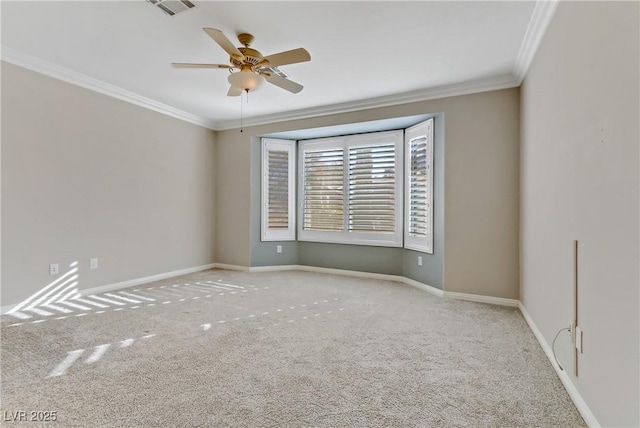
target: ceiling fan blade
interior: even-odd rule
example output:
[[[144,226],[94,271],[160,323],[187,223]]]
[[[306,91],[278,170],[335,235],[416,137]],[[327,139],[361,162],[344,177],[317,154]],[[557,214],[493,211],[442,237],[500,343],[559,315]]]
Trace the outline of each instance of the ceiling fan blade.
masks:
[[[300,92],[303,88],[303,86],[297,83],[292,81],[273,74],[269,74],[265,73],[266,80],[270,83],[275,85],[286,90],[295,94]]]
[[[228,65],[222,64],[209,64],[187,63],[172,63],[171,65],[176,68],[210,68],[227,69],[232,68]]]
[[[278,53],[264,57],[259,65],[263,65],[265,63],[270,66],[275,67],[283,65],[298,63],[303,62],[310,61],[311,58],[309,52],[303,48],[299,48],[288,51]]]
[[[227,96],[233,97],[238,96],[240,96],[242,93],[242,89],[232,86],[230,86],[230,88],[227,94]]]
[[[244,56],[224,34],[220,30],[216,29],[208,28],[204,28],[203,30],[232,57],[241,61],[244,59]]]

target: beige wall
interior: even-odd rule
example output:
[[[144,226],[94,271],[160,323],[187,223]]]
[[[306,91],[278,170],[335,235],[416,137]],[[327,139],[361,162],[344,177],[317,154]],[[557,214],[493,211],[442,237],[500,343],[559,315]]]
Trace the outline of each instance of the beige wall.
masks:
[[[519,89],[512,89],[315,118],[216,133],[7,64],[3,64],[2,101],[2,265],[2,306],[19,302],[54,280],[47,273],[49,263],[59,263],[63,273],[70,262],[80,261],[80,288],[87,288],[210,263],[215,262],[248,266],[250,262],[250,138],[268,133],[437,112],[445,112],[445,290],[509,298],[518,298],[518,166],[518,127]],[[91,271],[87,268],[90,257],[99,257],[100,269]]]
[[[249,133],[242,133],[238,130],[216,133],[216,174],[215,178],[217,195],[215,232],[217,237],[215,245],[217,263],[229,264],[243,266],[249,266],[250,256],[248,249],[250,242],[250,154]]]
[[[89,288],[202,265],[214,262],[214,204],[215,190],[214,135],[212,131],[2,62],[2,195],[2,306],[18,303],[60,276],[48,276],[48,264],[60,263],[60,274],[67,272],[70,262],[79,261],[79,288]],[[89,260],[92,256],[99,258],[99,269],[89,271]]]
[[[518,299],[518,280],[519,104],[519,88],[355,112],[246,128],[243,133],[236,129],[217,133],[217,184],[218,194],[216,236],[217,262],[249,266],[250,260],[250,138],[271,133],[421,114],[445,112],[445,262],[444,290]]]
[[[584,353],[579,356],[579,378],[572,376],[571,342],[566,334],[561,336],[556,347],[559,359],[601,426],[639,426],[639,336],[639,184],[639,2],[561,2],[522,87],[521,190],[521,301],[550,345],[557,330],[568,325],[572,315],[572,240],[579,239],[579,326],[584,330]]]

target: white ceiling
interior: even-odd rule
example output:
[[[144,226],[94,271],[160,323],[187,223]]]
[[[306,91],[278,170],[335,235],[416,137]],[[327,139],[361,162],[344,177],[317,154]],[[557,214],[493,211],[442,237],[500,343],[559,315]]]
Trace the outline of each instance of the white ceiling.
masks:
[[[439,93],[472,92],[486,88],[517,86],[522,76],[518,76],[518,63],[528,45],[537,9],[535,1],[471,1],[351,2],[193,1],[197,7],[171,18],[145,0],[126,1],[20,2],[1,1],[2,56],[5,60],[72,81],[143,104],[195,122],[205,123],[216,129],[228,128],[238,121],[241,99],[226,97],[228,71],[211,69],[173,69],[170,62],[229,63],[228,55],[202,31],[203,27],[219,28],[235,43],[237,32],[248,32],[256,36],[252,47],[266,55],[303,46],[311,53],[311,62],[281,66],[295,81],[305,86],[301,93],[292,94],[268,83],[252,94],[244,108],[245,122],[250,124],[285,118],[303,117],[335,111],[339,105],[344,110],[431,97]]]

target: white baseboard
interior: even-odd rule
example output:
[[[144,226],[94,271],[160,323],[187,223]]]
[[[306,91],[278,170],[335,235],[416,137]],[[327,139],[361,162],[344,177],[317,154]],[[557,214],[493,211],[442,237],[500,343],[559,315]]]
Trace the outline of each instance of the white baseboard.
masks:
[[[401,282],[403,277],[395,275],[356,271],[340,269],[320,267],[305,265],[297,265],[295,270],[307,271],[311,272],[322,273],[355,277],[371,279],[384,280],[390,281]]]
[[[596,428],[601,426],[582,397],[566,372],[560,368],[556,362],[551,348],[531,317],[526,310],[522,303],[518,304],[519,309],[534,335],[544,351],[551,364],[564,386],[577,409],[587,424],[590,428]]]
[[[249,272],[251,268],[249,267],[237,265],[219,263],[215,263],[214,266],[217,269],[229,270],[238,271]]]
[[[445,291],[403,276],[329,268],[301,265],[279,265],[251,267],[220,263],[214,263],[205,265],[130,280],[86,289],[79,290],[82,295],[102,293],[164,279],[213,268],[246,272],[266,272],[296,270],[340,275],[398,282],[424,290],[439,297],[498,305],[518,307],[518,300],[470,294]],[[10,305],[0,308],[0,314],[4,314],[17,305]]]
[[[250,267],[235,265],[215,263],[215,267],[219,269],[223,269],[248,272],[269,272],[295,270],[339,275],[356,277],[391,281],[403,283],[423,290],[440,297],[443,297],[443,291],[439,289],[412,279],[397,275],[384,274],[340,269],[319,267],[306,265],[279,265]]]
[[[251,267],[249,268],[249,272],[269,272],[278,271],[295,270],[299,267],[296,265],[277,265],[273,266],[261,266]]]
[[[174,277],[196,272],[214,268],[216,264],[210,264],[187,268],[160,274],[143,277],[131,280],[94,287],[86,289],[80,289],[78,290],[81,295],[97,294],[116,290],[160,280]],[[4,315],[20,303],[0,307],[0,314]]]
[[[412,286],[428,292],[439,297],[443,298],[443,290],[437,288],[420,282],[406,277],[400,277],[402,278],[401,282],[410,286]]]
[[[203,265],[164,273],[125,281],[91,288],[77,290],[83,295],[94,294],[106,292],[129,287],[144,284],[151,282],[188,274],[214,268],[216,264],[212,263],[212,264]]]
[[[444,298],[468,301],[482,303],[513,307],[519,307],[519,302],[518,300],[473,294],[463,293],[456,292],[444,291]]]

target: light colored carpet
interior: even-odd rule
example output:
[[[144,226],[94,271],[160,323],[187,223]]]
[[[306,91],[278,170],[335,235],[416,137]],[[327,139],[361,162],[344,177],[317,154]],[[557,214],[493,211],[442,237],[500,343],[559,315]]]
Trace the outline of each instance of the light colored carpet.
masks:
[[[210,270],[93,297],[73,302],[88,309],[68,308],[69,313],[34,314],[28,321],[2,316],[2,414],[5,419],[15,411],[57,411],[57,426],[154,427],[422,427],[445,426],[500,427],[581,427],[585,425],[530,330],[517,309],[442,299],[415,288],[391,282],[303,272],[248,273],[219,270]],[[4,421],[4,426],[38,426],[35,422],[15,423]]]

